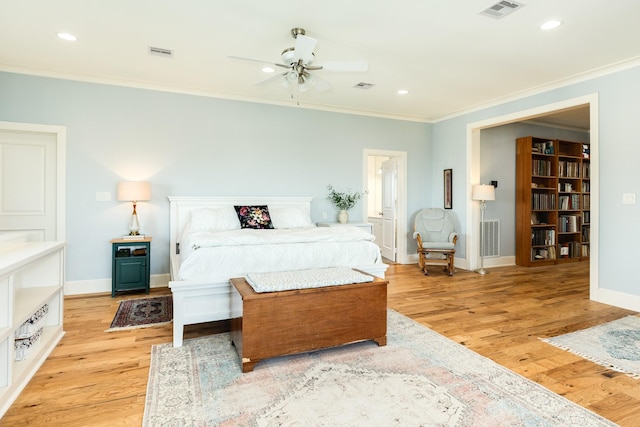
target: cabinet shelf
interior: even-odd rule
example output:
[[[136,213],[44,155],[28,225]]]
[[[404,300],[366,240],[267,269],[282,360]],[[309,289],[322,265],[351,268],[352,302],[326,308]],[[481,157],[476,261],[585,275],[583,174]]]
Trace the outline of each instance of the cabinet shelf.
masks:
[[[0,244],[0,418],[1,418],[63,336],[64,249],[64,242],[17,242],[13,242]],[[16,331],[45,304],[48,304],[48,313],[41,321],[42,331],[38,345],[31,348],[31,352],[21,354],[25,359],[16,362],[15,337]]]
[[[516,265],[528,266],[586,260],[589,252],[588,227],[590,198],[588,193],[590,189],[589,175],[590,171],[589,160],[583,158],[585,143],[541,138],[531,136],[517,139],[516,156]]]
[[[53,297],[61,292],[61,286],[46,286],[48,287],[21,289],[16,291],[15,298],[16,302],[14,308],[14,324],[20,325],[29,318],[32,314],[46,303]]]

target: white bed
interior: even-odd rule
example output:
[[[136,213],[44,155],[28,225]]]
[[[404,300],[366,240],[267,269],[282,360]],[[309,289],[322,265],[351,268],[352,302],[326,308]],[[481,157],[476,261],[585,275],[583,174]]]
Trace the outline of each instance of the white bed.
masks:
[[[384,279],[387,266],[381,260],[379,249],[372,241],[351,243],[349,233],[362,233],[361,229],[354,227],[323,227],[304,229],[295,216],[291,230],[278,230],[278,215],[282,225],[291,224],[291,216],[284,217],[285,212],[303,212],[309,217],[311,197],[182,197],[170,196],[170,265],[171,279],[169,283],[173,296],[174,319],[173,324],[173,347],[182,347],[184,325],[227,319],[231,318],[231,298],[232,290],[229,279],[252,273],[336,266],[346,266],[356,268]],[[267,205],[277,230],[242,230],[238,232],[198,233],[199,229],[191,228],[202,212],[227,210],[236,205]],[[237,243],[237,239],[246,240],[247,245],[240,241],[240,247],[224,248],[225,238]],[[272,238],[276,240],[278,244],[269,244]],[[256,245],[254,239],[265,240]],[[318,237],[316,233],[323,233],[323,237]],[[342,252],[341,247],[348,247]]]

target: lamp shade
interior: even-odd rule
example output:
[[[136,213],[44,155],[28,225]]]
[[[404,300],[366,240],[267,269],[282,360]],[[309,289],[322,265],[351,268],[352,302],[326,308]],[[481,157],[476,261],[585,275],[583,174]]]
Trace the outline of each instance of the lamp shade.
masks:
[[[117,196],[119,201],[145,201],[150,200],[151,196],[151,190],[149,182],[134,181],[124,181],[118,183]]]
[[[474,185],[472,192],[472,200],[487,201],[491,201],[495,200],[495,187],[492,185]]]

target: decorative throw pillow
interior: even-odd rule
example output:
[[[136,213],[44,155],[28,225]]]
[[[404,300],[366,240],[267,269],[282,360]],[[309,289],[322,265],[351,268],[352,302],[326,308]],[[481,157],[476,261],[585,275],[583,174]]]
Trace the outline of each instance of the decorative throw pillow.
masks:
[[[241,228],[264,229],[272,229],[274,228],[270,217],[268,207],[265,205],[259,205],[255,206],[234,206],[237,213],[238,218],[240,222]]]

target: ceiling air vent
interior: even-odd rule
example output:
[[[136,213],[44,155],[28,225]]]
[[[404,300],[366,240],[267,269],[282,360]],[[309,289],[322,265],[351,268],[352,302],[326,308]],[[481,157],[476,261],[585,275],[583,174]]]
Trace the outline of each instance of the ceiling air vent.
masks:
[[[173,54],[172,50],[168,49],[161,48],[149,46],[149,54],[154,55],[170,58],[174,55]]]
[[[498,2],[481,12],[481,14],[493,17],[494,18],[499,19],[519,9],[524,6],[524,4],[512,1],[503,0]]]
[[[360,82],[353,86],[353,87],[357,89],[361,89],[366,90],[371,88],[375,86],[375,85],[370,83]]]

